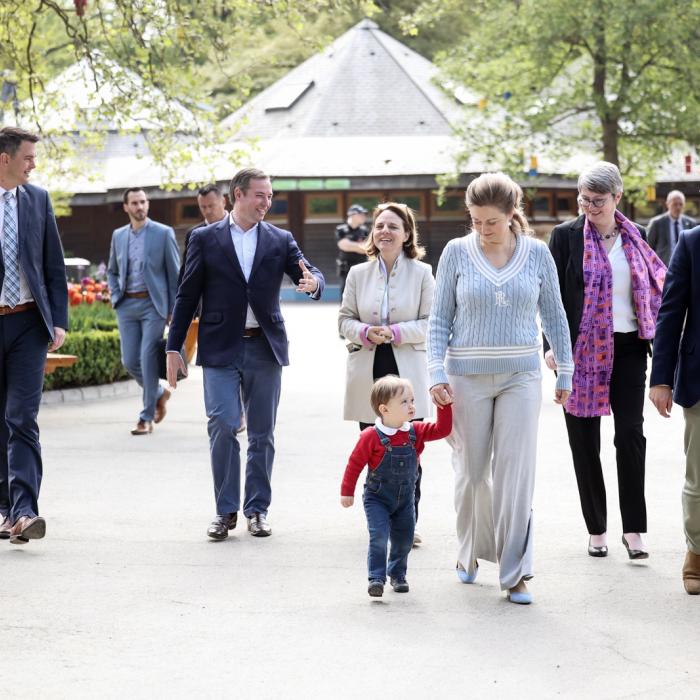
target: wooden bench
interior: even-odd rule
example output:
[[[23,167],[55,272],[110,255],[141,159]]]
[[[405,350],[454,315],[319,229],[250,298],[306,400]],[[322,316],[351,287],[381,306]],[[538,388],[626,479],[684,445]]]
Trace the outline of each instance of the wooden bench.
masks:
[[[52,353],[48,353],[45,366],[44,373],[49,374],[53,373],[58,367],[69,367],[74,365],[78,360],[78,356],[65,354]]]

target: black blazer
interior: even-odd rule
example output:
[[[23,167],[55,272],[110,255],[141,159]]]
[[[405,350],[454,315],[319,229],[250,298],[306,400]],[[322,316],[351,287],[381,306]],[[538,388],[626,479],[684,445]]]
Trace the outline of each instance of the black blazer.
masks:
[[[558,225],[554,228],[550,236],[549,247],[555,262],[557,270],[561,295],[569,326],[572,346],[576,343],[583,310],[584,296],[583,263],[583,235],[585,216],[581,215],[577,218]],[[643,239],[646,240],[646,232],[644,228],[635,223]],[[551,347],[545,337],[543,341],[544,353]]]
[[[52,340],[54,336],[54,327],[68,329],[68,298],[66,273],[62,246],[49,196],[45,190],[29,184],[17,187],[19,262],[32,296],[35,301]],[[3,284],[5,272],[2,257],[0,254],[0,288]]]
[[[662,303],[657,322],[650,382],[651,386],[664,384],[674,388],[674,401],[685,408],[693,407],[700,399],[700,226],[689,230],[681,231],[678,242],[672,255],[664,286]]]

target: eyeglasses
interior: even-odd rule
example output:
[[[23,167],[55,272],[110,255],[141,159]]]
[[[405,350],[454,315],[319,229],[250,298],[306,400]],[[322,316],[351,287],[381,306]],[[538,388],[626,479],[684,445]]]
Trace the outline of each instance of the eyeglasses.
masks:
[[[580,206],[588,208],[588,207],[592,206],[597,209],[604,206],[608,199],[607,194],[605,197],[599,198],[590,199],[587,197],[579,195],[577,198],[577,201]]]

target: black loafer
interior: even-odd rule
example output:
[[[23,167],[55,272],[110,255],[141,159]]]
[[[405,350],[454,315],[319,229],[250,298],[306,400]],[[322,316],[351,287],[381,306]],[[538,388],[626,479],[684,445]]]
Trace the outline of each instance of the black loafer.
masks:
[[[589,556],[596,557],[607,557],[608,553],[608,549],[607,545],[599,546],[595,546],[591,545],[591,541],[589,537],[588,552]]]
[[[212,522],[207,531],[207,535],[211,538],[217,540],[223,540],[227,538],[229,530],[233,530],[236,526],[237,522],[237,512],[221,515],[217,515],[216,519]]]
[[[374,597],[382,597],[384,589],[384,583],[380,580],[373,580],[369,582],[368,591],[369,596]]]
[[[624,535],[622,537],[622,542],[626,549],[628,554],[629,559],[634,560],[641,559],[645,559],[649,558],[649,553],[644,550],[635,549],[631,549]]]
[[[12,526],[10,522],[9,517],[5,517],[0,525],[0,539],[9,539],[11,534]]]
[[[248,530],[252,536],[259,537],[266,537],[271,535],[271,528],[266,519],[265,515],[260,513],[256,513],[248,518]]]
[[[391,578],[390,582],[394,592],[400,593],[404,593],[409,592],[409,585],[405,578]]]

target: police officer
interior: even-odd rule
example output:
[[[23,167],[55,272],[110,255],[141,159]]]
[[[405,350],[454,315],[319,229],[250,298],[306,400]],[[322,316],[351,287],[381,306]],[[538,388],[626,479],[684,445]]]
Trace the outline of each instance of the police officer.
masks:
[[[352,204],[347,211],[347,222],[336,227],[335,234],[339,251],[337,261],[337,272],[340,279],[340,297],[342,298],[349,269],[354,265],[367,261],[367,256],[365,251],[364,244],[369,232],[366,222],[368,210],[358,204]]]

